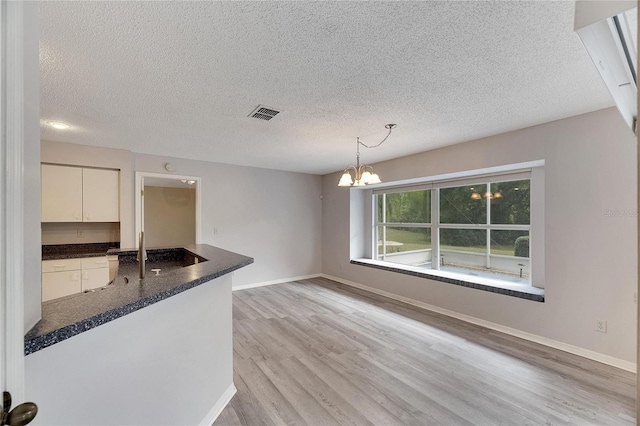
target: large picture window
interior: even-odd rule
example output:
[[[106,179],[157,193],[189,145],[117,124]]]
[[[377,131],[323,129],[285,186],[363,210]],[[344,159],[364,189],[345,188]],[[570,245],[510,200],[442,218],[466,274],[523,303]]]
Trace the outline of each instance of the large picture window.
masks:
[[[472,178],[461,182],[452,181],[432,182],[421,187],[401,187],[374,191],[375,216],[374,231],[375,260],[477,277],[522,284],[530,284],[531,270],[530,246],[531,226],[531,179],[529,173],[515,173],[509,175]]]

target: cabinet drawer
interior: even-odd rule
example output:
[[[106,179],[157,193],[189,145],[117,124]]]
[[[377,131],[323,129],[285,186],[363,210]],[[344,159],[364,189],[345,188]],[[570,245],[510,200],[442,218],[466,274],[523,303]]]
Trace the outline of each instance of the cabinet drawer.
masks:
[[[109,267],[109,263],[106,255],[101,257],[81,258],[81,268],[84,270],[90,269],[107,268]]]
[[[79,270],[82,268],[82,264],[81,259],[60,259],[56,260],[48,260],[42,261],[42,273],[59,272],[73,270]]]
[[[81,292],[82,285],[81,280],[81,272],[77,270],[75,271],[53,272],[42,274],[42,302],[73,294]]]

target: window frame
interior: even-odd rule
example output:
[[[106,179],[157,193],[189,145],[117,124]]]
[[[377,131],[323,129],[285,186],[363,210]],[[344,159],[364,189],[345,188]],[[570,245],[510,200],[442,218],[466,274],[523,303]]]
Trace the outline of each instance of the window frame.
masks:
[[[529,231],[529,282],[518,285],[545,289],[544,276],[544,161],[540,160],[536,162],[524,163],[529,167],[518,167],[518,165],[504,166],[498,168],[462,172],[458,174],[452,174],[425,178],[420,182],[414,180],[409,183],[397,182],[378,186],[370,191],[371,212],[370,233],[370,259],[378,262],[377,244],[378,229],[385,229],[389,226],[431,228],[431,241],[432,261],[431,268],[424,268],[425,275],[434,270],[439,275],[450,275],[452,279],[471,282],[482,281],[483,285],[488,281],[495,281],[496,288],[507,282],[498,278],[477,280],[473,276],[449,271],[440,271],[440,229],[486,229],[488,233],[492,231],[509,230]],[[440,189],[444,188],[522,180],[530,180],[530,219],[528,225],[491,224],[491,208],[488,202],[486,224],[440,224]],[[431,223],[395,223],[377,220],[378,196],[391,193],[416,191],[414,190],[431,189]],[[386,247],[383,238],[384,257],[378,261],[394,269],[413,269],[407,265],[389,262],[386,258]],[[491,240],[487,238],[487,264],[491,265]]]

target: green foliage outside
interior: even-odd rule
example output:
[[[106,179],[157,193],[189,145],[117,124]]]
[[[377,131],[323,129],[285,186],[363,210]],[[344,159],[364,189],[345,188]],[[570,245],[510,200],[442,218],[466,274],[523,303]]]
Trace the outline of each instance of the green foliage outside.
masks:
[[[431,219],[431,190],[423,190],[419,191],[385,194],[386,212],[386,222],[401,223],[430,223]],[[383,198],[381,195],[378,199],[378,221],[383,222],[382,208],[383,204]]]
[[[516,239],[515,244],[515,251],[514,255],[520,257],[524,257],[528,258],[529,256],[529,236],[521,236]]]
[[[416,229],[423,232],[414,232],[414,230],[407,230],[403,228],[391,228],[387,227],[386,234],[386,240],[389,242],[395,242],[403,244],[399,246],[388,245],[386,252],[389,253],[403,252],[431,248],[431,230],[427,228]],[[379,252],[382,253],[381,240],[381,234],[379,237]]]
[[[491,202],[490,211],[490,224],[530,224],[530,180],[514,181],[446,188],[440,189],[440,222],[444,224],[487,224],[487,202]],[[431,223],[431,190],[421,190],[408,192],[385,194],[384,205],[387,223]],[[403,244],[398,246],[387,246],[387,253],[400,252],[430,248],[430,228],[402,227],[387,228],[387,240]],[[466,229],[446,229],[441,231],[441,248],[477,252],[486,252],[486,231]],[[528,231],[491,230],[490,235],[492,253],[514,256],[516,248],[516,241],[527,237],[526,253],[523,257],[528,257]],[[378,196],[378,222],[383,222],[383,197]],[[524,254],[525,245],[522,241],[519,253]]]
[[[422,229],[422,231],[429,231],[428,237],[423,233],[409,231],[405,229],[391,228],[387,228],[387,241],[402,243],[402,246],[387,246],[387,254],[393,253],[410,251],[431,248],[430,233],[430,229]],[[480,253],[486,253],[486,245],[478,246],[468,246],[464,247],[449,245],[441,245],[441,249],[446,250],[459,250]],[[492,254],[512,256],[515,254],[513,245],[510,247],[492,247]],[[382,254],[381,238],[380,237],[378,249]]]

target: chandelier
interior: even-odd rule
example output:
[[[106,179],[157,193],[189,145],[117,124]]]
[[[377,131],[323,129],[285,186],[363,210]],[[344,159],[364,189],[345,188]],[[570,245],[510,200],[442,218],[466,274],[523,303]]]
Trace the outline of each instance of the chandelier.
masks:
[[[372,166],[364,164],[360,164],[360,145],[366,148],[376,148],[386,141],[392,131],[398,125],[394,124],[388,124],[384,126],[388,131],[387,135],[378,144],[369,146],[360,141],[358,136],[357,138],[356,165],[350,165],[346,168],[345,168],[338,185],[342,187],[349,186],[364,186],[368,184],[374,184],[381,183],[380,177],[374,171]],[[354,173],[354,176],[351,175],[351,169]]]

